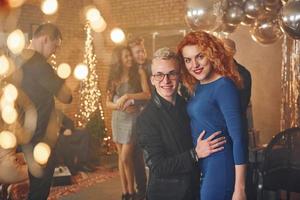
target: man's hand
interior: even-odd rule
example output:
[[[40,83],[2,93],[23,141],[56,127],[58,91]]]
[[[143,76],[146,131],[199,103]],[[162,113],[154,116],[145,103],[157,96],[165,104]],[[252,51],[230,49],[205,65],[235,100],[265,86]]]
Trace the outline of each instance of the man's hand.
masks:
[[[220,134],[221,134],[221,131],[219,131],[214,133],[206,139],[203,140],[204,134],[205,136],[205,131],[202,131],[197,140],[197,144],[195,150],[197,154],[198,158],[204,158],[212,154],[213,153],[220,151],[224,149],[223,145],[226,143],[225,137],[221,137],[214,139],[214,138]]]

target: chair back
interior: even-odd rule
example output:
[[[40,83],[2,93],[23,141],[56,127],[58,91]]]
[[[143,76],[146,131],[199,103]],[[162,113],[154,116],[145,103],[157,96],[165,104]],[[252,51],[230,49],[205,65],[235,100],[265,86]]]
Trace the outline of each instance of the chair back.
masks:
[[[263,164],[262,168],[263,176],[263,187],[267,189],[273,190],[277,190],[281,189],[286,190],[292,192],[300,192],[300,128],[290,128],[283,131],[277,134],[270,142],[267,147],[265,151]]]

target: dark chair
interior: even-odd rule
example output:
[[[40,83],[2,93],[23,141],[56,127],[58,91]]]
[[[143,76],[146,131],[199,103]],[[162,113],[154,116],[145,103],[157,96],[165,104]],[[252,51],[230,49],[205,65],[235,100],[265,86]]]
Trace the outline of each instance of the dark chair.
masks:
[[[291,128],[277,134],[270,142],[266,148],[264,154],[264,159],[260,170],[259,197],[261,200],[265,199],[263,196],[263,190],[271,190],[276,191],[281,190],[285,190],[287,194],[287,200],[289,200],[290,196],[290,192],[300,193],[300,128]]]

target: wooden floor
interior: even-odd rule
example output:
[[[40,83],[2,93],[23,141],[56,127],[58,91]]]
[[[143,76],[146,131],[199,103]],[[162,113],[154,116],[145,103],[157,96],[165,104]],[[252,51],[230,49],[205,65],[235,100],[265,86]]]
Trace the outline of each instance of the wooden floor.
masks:
[[[59,200],[120,200],[121,198],[121,185],[119,176],[118,176],[101,183],[97,184],[88,188],[83,189],[77,193],[60,198]]]

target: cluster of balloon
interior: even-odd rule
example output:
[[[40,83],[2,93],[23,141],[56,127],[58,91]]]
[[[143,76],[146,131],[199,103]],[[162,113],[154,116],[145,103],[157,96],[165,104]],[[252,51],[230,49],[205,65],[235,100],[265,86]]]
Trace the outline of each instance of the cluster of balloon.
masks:
[[[204,1],[194,0],[187,0],[186,22],[189,27],[194,30],[201,30],[213,32],[222,32],[228,34],[234,32],[239,25],[249,26],[251,37],[257,42],[261,44],[270,44],[279,40],[283,36],[282,32],[284,32],[294,39],[300,39],[300,28],[299,24],[300,20],[300,0],[209,0]]]

